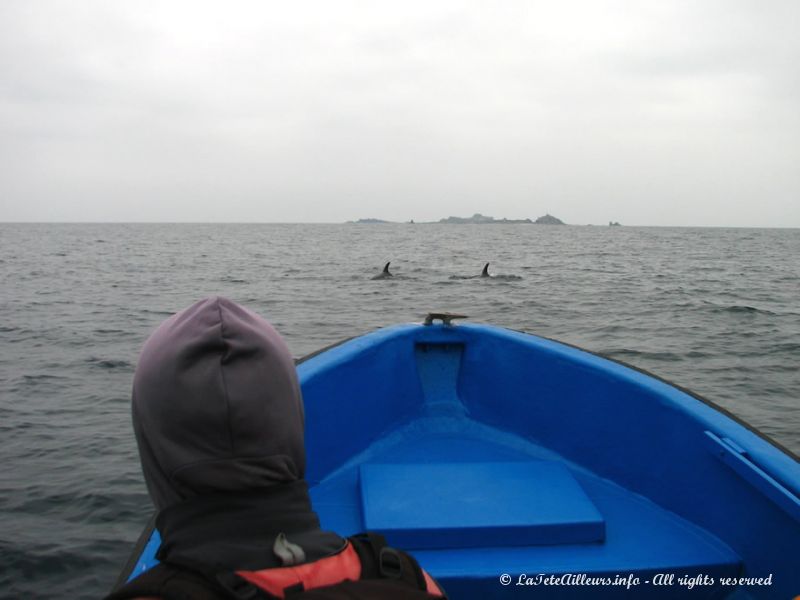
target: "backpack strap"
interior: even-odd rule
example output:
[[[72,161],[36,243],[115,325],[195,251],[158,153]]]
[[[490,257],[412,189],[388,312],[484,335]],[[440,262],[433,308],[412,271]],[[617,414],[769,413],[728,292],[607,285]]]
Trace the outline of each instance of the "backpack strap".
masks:
[[[346,580],[357,581],[362,578],[362,566],[360,558],[352,543],[348,541],[342,550],[337,553],[316,561],[290,566],[264,569],[259,571],[249,571],[239,570],[232,574],[244,582],[248,582],[264,591],[267,598],[289,598],[294,594],[308,590],[334,585]]]
[[[272,568],[259,571],[240,571],[216,575],[216,581],[222,585],[231,597],[238,600],[289,599],[298,594],[329,587],[362,581],[382,581],[395,583],[402,589],[419,591],[429,598],[436,597],[446,599],[446,595],[432,577],[422,569],[416,560],[406,552],[390,547],[383,536],[373,533],[364,533],[348,538],[345,548],[337,554],[309,563],[287,567]]]
[[[432,577],[422,569],[416,559],[406,552],[390,547],[382,535],[371,532],[365,532],[348,538],[357,552],[362,564],[362,579],[387,579],[402,582],[415,589],[423,591],[440,598],[447,598],[442,589]]]

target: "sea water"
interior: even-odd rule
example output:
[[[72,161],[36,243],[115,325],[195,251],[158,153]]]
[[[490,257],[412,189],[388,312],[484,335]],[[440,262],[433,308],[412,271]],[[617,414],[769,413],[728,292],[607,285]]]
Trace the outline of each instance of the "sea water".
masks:
[[[398,322],[418,322],[431,310],[468,314],[471,319],[560,339],[653,372],[720,404],[797,454],[800,447],[800,230],[606,227],[595,226],[372,224],[305,225],[255,224],[0,224],[0,596],[12,598],[98,598],[109,590],[151,510],[138,464],[129,411],[130,389],[138,352],[146,337],[165,317],[207,295],[225,295],[267,317],[287,340],[296,357],[342,339]],[[395,278],[373,281],[388,260]],[[477,278],[486,261],[495,277]]]

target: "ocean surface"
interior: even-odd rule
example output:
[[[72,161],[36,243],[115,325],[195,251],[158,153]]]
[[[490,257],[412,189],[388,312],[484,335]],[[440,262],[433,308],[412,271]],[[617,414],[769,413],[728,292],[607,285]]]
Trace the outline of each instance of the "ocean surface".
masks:
[[[138,352],[149,332],[172,313],[207,295],[224,295],[247,305],[273,322],[298,357],[341,339],[398,322],[420,321],[429,310],[451,310],[469,315],[472,321],[492,323],[566,341],[653,372],[722,405],[796,453],[800,451],[800,230],[473,225],[0,224],[0,598],[98,598],[109,590],[151,510],[141,475],[129,415],[129,394]],[[371,280],[390,259],[395,279]],[[473,278],[489,260],[494,279]]]

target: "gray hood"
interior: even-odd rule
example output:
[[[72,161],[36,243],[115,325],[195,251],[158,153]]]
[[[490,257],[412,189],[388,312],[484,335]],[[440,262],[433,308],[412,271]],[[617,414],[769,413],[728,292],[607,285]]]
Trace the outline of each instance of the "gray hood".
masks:
[[[285,342],[267,321],[231,300],[215,297],[200,301],[163,322],[147,340],[142,350],[134,379],[132,403],[133,422],[144,474],[150,495],[157,509],[161,510],[183,500],[212,493],[252,491],[303,479],[305,466],[302,399],[293,359]]]

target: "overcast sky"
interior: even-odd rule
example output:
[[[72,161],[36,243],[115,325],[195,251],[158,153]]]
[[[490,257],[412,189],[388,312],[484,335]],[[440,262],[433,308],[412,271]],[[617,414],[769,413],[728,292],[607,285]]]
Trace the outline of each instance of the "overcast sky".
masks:
[[[636,225],[800,226],[800,4],[798,0],[482,2],[209,2],[3,0],[0,4],[0,221],[201,221],[336,222],[364,217],[417,221],[478,212],[506,218],[534,217],[549,213],[576,224],[618,222]]]

